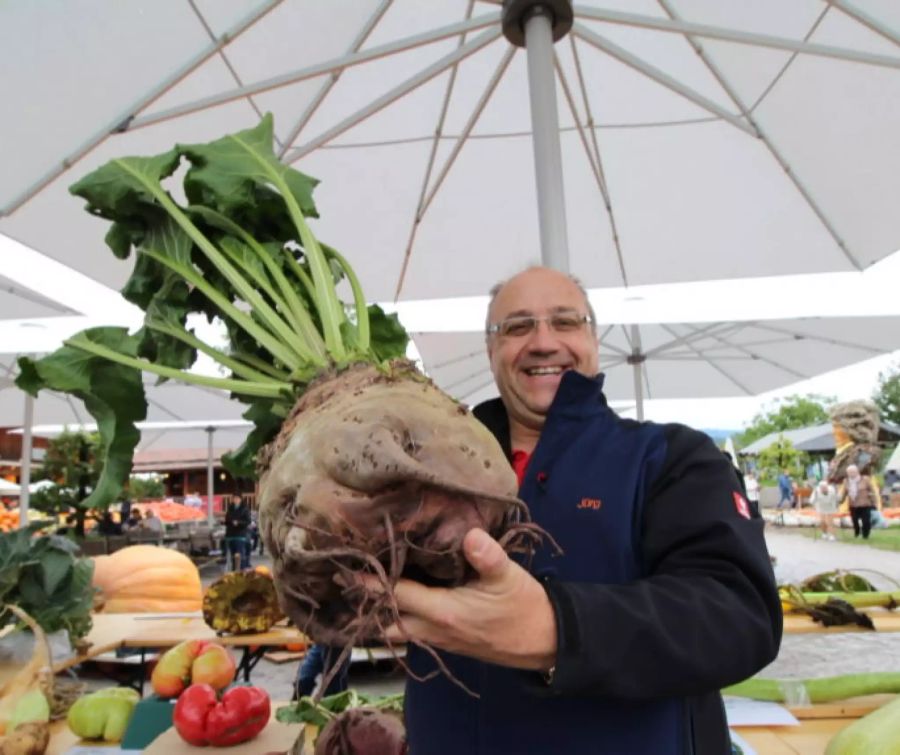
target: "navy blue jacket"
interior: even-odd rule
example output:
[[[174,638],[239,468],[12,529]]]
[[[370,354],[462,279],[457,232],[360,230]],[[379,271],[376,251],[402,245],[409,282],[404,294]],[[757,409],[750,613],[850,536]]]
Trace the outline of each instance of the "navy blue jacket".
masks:
[[[415,755],[553,753],[651,755],[730,753],[719,688],[747,678],[776,657],[781,638],[782,614],[760,521],[741,496],[732,467],[707,436],[686,427],[622,420],[609,409],[602,394],[602,376],[592,380],[573,372],[565,374],[518,494],[528,503],[533,519],[555,537],[565,553],[558,557],[545,544],[532,559],[531,572],[544,583],[555,612],[558,636],[557,663],[551,685],[536,673],[497,666],[442,652],[453,674],[481,696],[474,699],[440,674],[425,682],[409,681],[406,693],[406,720],[411,752]],[[510,456],[508,418],[499,400],[476,407],[475,414],[492,430]],[[434,661],[415,647],[407,659],[418,677],[435,670]]]

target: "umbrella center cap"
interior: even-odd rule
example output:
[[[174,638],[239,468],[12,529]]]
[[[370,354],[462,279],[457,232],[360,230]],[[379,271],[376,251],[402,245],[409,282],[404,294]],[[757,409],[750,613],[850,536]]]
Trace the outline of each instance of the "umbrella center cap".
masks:
[[[521,47],[525,47],[525,23],[536,13],[542,13],[550,16],[552,23],[552,35],[555,43],[569,32],[573,24],[574,17],[571,0],[503,0],[502,17],[502,25],[503,33],[511,44]]]

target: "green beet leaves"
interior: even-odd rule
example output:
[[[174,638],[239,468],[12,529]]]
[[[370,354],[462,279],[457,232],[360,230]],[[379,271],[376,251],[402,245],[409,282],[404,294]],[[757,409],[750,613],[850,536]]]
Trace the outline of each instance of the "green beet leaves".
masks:
[[[291,406],[317,372],[361,361],[379,363],[404,354],[409,339],[396,317],[366,304],[360,283],[342,254],[315,239],[305,219],[318,216],[312,195],[318,181],[280,162],[273,149],[273,122],[268,114],[257,126],[207,143],[179,145],[159,156],[115,158],[74,184],[70,192],[86,200],[86,211],[111,223],[105,242],[116,258],[134,258],[134,268],[121,293],[145,312],[144,326],[132,335],[119,328],[97,328],[72,336],[63,348],[41,360],[21,359],[17,385],[34,395],[43,388],[78,395],[98,423],[105,463],[102,478],[85,505],[99,507],[113,501],[128,476],[139,433],[135,424],[147,417],[142,372],[225,390],[249,407],[243,416],[255,424],[244,445],[225,459],[228,467],[239,476],[252,476],[256,451],[276,435]],[[224,321],[227,343],[204,344],[187,325],[191,314]],[[218,374],[203,376],[189,370],[201,352],[218,363]],[[342,278],[349,283],[354,300],[344,305],[335,293]]]

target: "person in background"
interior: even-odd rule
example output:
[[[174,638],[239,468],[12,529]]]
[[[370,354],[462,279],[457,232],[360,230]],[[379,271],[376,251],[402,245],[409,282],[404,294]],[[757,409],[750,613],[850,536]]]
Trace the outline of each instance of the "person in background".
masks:
[[[760,506],[760,493],[761,491],[759,482],[753,470],[749,470],[744,476],[744,487],[746,491],[746,496],[752,511],[759,516]]]
[[[162,521],[154,509],[149,508],[141,524],[141,530],[154,533],[155,534],[162,535],[164,531],[164,526]]]
[[[815,508],[819,518],[819,523],[824,539],[832,541],[836,539],[833,530],[833,521],[838,509],[838,492],[827,480],[823,480],[814,487],[810,500],[811,505]]]
[[[849,465],[846,470],[846,477],[840,491],[840,498],[842,505],[845,501],[849,507],[855,537],[869,538],[872,523],[871,518],[872,511],[881,508],[881,497],[878,487],[869,475],[862,475],[856,465]]]
[[[788,469],[783,469],[777,480],[780,497],[777,507],[779,509],[784,508],[786,503],[786,508],[792,508],[794,495],[793,490],[793,483],[789,473]]]
[[[298,669],[293,701],[305,696],[312,696],[317,686],[324,681],[339,660],[344,648],[318,644],[314,644],[309,647]],[[322,694],[326,696],[338,693],[348,689],[348,676],[351,658],[349,652],[341,663],[340,669],[333,674]]]
[[[108,536],[113,536],[122,534],[122,526],[114,518],[112,512],[107,510],[103,512],[102,516],[97,526],[96,530],[97,534]]]
[[[143,525],[143,518],[140,509],[132,508],[128,518],[124,525],[124,529],[127,531],[138,529]]]
[[[184,499],[184,505],[194,508],[198,508],[202,507],[202,500],[197,492],[190,492]]]
[[[234,494],[226,510],[225,519],[225,537],[226,551],[230,554],[232,571],[250,567],[250,556],[249,529],[251,521],[251,515],[249,506],[240,494]]]

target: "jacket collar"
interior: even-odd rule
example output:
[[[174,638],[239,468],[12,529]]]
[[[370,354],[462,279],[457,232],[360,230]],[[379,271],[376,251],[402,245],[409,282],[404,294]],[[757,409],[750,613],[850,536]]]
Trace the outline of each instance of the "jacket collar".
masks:
[[[602,372],[592,378],[573,371],[569,371],[564,374],[556,395],[548,413],[548,418],[557,414],[566,416],[579,415],[601,411],[608,406],[602,390],[605,377]],[[498,440],[507,458],[511,458],[512,454],[508,414],[500,398],[496,398],[477,405],[473,410],[475,417],[485,425]]]

